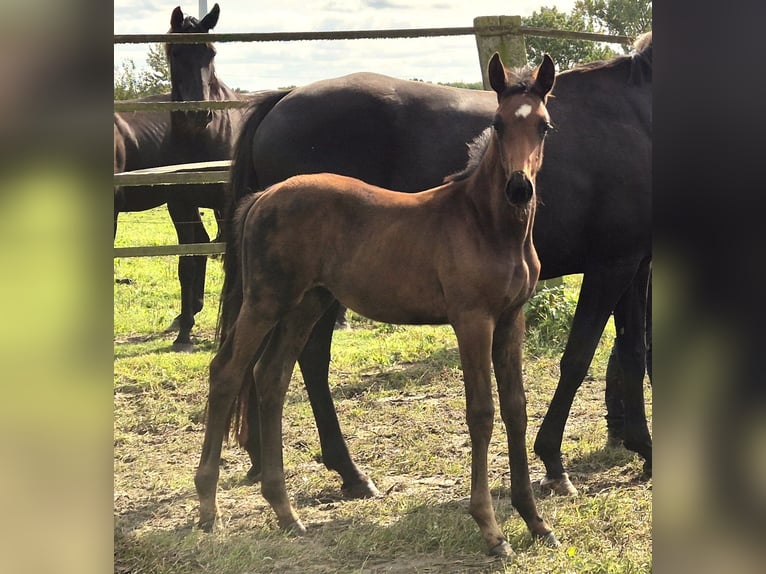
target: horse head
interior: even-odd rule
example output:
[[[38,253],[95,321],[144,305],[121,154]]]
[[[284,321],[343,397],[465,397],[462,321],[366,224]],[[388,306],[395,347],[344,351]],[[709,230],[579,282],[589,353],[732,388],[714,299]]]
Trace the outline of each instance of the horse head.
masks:
[[[554,83],[555,69],[552,59],[546,53],[538,69],[512,72],[503,67],[499,54],[495,53],[491,59],[488,68],[490,83],[498,98],[498,107],[492,126],[495,143],[500,153],[500,162],[503,167],[506,185],[505,190],[506,199],[513,205],[524,206],[534,197],[535,178],[542,164],[544,139],[551,126],[550,118],[545,103]]]
[[[214,62],[216,51],[212,43],[199,43],[197,44],[166,44],[166,51],[171,77],[171,100],[176,101],[207,101],[212,99],[211,94],[218,90],[218,80],[215,73]],[[214,28],[221,12],[217,2],[208,14],[199,20],[189,15],[184,16],[180,6],[176,7],[171,14],[171,27],[168,33],[205,33]],[[174,123],[181,123],[185,129],[191,131],[205,129],[212,120],[212,111],[174,112]],[[177,122],[182,117],[183,121]]]

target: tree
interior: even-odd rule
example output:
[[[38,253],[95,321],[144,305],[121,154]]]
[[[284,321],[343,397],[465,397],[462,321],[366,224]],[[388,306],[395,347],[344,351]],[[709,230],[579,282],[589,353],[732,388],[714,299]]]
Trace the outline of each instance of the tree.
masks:
[[[644,0],[577,0],[574,10],[580,10],[596,31],[612,34],[628,36],[634,38],[652,29],[652,2]],[[627,51],[630,47],[622,47]]]
[[[584,40],[573,40],[562,38],[553,38],[533,36],[527,36],[525,40],[528,62],[532,65],[538,65],[542,60],[543,55],[547,53],[551,55],[559,70],[568,69],[577,64],[597,60],[608,59],[616,54],[607,46]],[[544,6],[527,18],[522,18],[522,24],[526,26],[562,30],[593,32],[593,26],[576,7],[571,14],[561,12],[555,7],[550,8]]]
[[[645,0],[577,0],[571,13],[559,12],[556,8],[542,7],[527,18],[522,19],[523,25],[544,28],[623,35],[634,38],[644,32],[651,30],[652,20],[652,2]],[[551,55],[561,71],[577,64],[610,58],[616,55],[617,44],[602,44],[586,41],[527,36],[525,40],[527,48],[527,56],[530,64],[538,64],[546,52]],[[624,53],[628,52],[632,46],[626,44],[621,47]]]
[[[166,93],[170,91],[170,72],[164,49],[160,43],[150,46],[146,59],[148,69],[137,71],[135,63],[131,58],[123,62],[120,72],[115,72],[114,85],[114,100],[131,99],[154,94]]]

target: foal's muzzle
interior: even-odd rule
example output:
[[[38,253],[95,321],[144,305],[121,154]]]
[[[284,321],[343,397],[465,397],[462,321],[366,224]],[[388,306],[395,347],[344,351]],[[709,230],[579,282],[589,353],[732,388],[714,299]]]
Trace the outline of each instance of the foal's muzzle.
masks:
[[[528,203],[532,197],[534,190],[533,184],[525,174],[521,171],[516,171],[512,173],[505,190],[507,200],[513,205],[522,205]]]

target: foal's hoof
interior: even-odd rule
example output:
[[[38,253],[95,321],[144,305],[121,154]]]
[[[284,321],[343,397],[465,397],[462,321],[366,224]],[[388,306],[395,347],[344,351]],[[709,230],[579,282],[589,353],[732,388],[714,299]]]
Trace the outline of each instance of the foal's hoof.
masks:
[[[565,471],[561,477],[555,478],[544,477],[541,481],[540,484],[541,489],[545,492],[551,492],[560,496],[574,496],[578,495],[578,492],[569,479],[568,475]]]
[[[307,531],[305,527],[300,520],[298,520],[288,525],[283,529],[286,533],[297,536],[301,536],[305,535]]]
[[[495,546],[489,550],[489,555],[505,559],[509,558],[515,554],[513,550],[507,541],[503,540],[501,543]]]
[[[196,524],[197,528],[198,528],[204,532],[209,533],[222,529],[222,525],[221,521],[219,517],[216,517],[212,519],[201,520]]]
[[[367,479],[366,481],[361,481],[350,486],[344,485],[340,488],[345,497],[353,499],[366,498],[373,498],[381,496],[380,492],[371,480]]]
[[[174,342],[172,346],[173,352],[190,353],[194,351],[194,347],[192,343],[182,343]]]
[[[557,548],[561,547],[561,543],[557,539],[553,531],[552,531],[544,535],[542,535],[535,537],[543,544],[551,548]]]

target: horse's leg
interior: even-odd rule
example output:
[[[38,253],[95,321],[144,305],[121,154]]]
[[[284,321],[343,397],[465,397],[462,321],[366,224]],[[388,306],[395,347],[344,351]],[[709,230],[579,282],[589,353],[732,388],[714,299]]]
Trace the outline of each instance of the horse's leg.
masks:
[[[235,326],[211,362],[210,367],[209,391],[204,441],[199,465],[196,472],[194,481],[200,502],[200,519],[198,525],[203,530],[210,531],[217,525],[218,511],[216,500],[216,492],[223,439],[230,419],[232,407],[261,343],[268,333],[274,320],[268,320],[263,313],[245,304],[240,312]]]
[[[525,327],[524,312],[520,309],[515,309],[501,316],[495,328],[492,345],[492,355],[497,383],[501,413],[506,429],[511,479],[511,502],[524,520],[533,536],[554,547],[560,546],[552,530],[538,514],[530,479],[526,446],[527,411],[522,371],[522,350]]]
[[[369,477],[359,470],[351,458],[341,430],[328,383],[328,374],[333,331],[340,304],[336,301],[325,313],[316,325],[299,358],[299,363],[319,434],[323,464],[330,470],[338,472],[342,479],[341,489],[344,495],[351,498],[378,497],[379,491]]]
[[[488,469],[487,454],[493,428],[494,410],[491,383],[491,355],[493,324],[489,318],[464,316],[451,321],[457,337],[464,379],[466,398],[466,419],[469,430],[472,450],[471,461],[471,489],[469,512],[477,523],[490,554],[500,556],[510,556],[513,552],[497,522],[493,508],[488,481]]]
[[[618,347],[620,341],[616,338],[613,344],[608,360],[605,379],[605,403],[607,411],[606,417],[607,431],[607,445],[614,448],[620,446],[624,439],[624,427],[625,423],[624,402],[624,392],[622,386],[623,376],[618,357]]]
[[[331,305],[315,325],[298,360],[318,430],[324,465],[330,470],[338,472],[342,479],[342,491],[345,496],[352,498],[374,497],[379,495],[379,491],[369,477],[362,472],[352,460],[341,431],[328,383],[328,375],[331,345],[335,321],[338,311],[337,305]],[[252,464],[246,478],[254,483],[261,479],[261,461],[260,447],[261,443],[258,399],[256,393],[249,393],[248,398],[248,437],[245,447],[250,457]]]
[[[555,392],[537,435],[533,449],[546,466],[546,476],[540,485],[560,495],[573,495],[578,494],[564,470],[561,449],[561,444],[565,427],[574,398],[586,374],[605,326],[616,303],[635,273],[635,267],[631,265],[616,269],[589,270],[584,276],[569,336],[560,364],[560,378]]]
[[[181,313],[174,321],[178,326],[178,334],[172,348],[177,351],[191,351],[193,347],[190,337],[190,333],[195,323],[194,316],[202,307],[204,295],[204,270],[206,262],[206,256],[180,256],[178,263],[178,272],[181,294]],[[177,233],[179,244],[188,244],[196,241],[208,242],[209,238],[200,217],[198,208],[185,202],[173,200],[167,203],[169,212]],[[200,280],[202,288],[200,293]]]
[[[275,512],[281,528],[302,535],[306,531],[289,501],[285,483],[282,452],[282,419],[284,399],[296,361],[308,338],[316,321],[321,317],[333,300],[332,294],[323,289],[314,289],[306,294],[298,307],[289,312],[275,328],[263,353],[256,364],[253,374],[260,410],[262,469],[261,492]]]
[[[624,444],[626,448],[640,454],[645,460],[644,470],[647,475],[651,475],[652,457],[652,445],[646,420],[643,384],[646,367],[646,317],[647,291],[649,272],[649,260],[642,263],[632,282],[615,307],[614,314],[618,342],[617,349],[623,381],[625,415]]]

